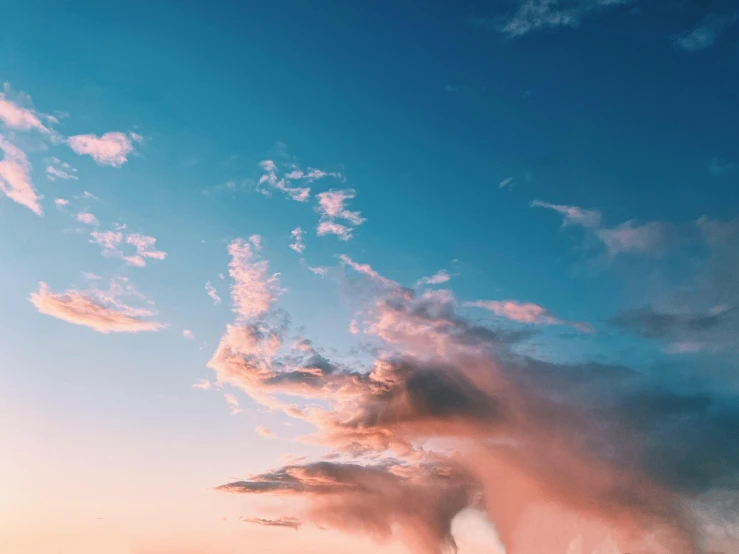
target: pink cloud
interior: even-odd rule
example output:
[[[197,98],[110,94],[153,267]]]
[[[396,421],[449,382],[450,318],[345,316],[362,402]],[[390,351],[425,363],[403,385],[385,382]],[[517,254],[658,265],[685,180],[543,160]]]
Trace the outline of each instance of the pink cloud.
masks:
[[[304,232],[299,226],[291,231],[291,236],[294,242],[288,247],[300,254],[304,251],[305,247],[303,240]]]
[[[36,130],[46,134],[51,133],[51,130],[44,125],[41,120],[39,114],[32,109],[24,108],[13,102],[8,99],[5,93],[0,92],[0,120],[7,126],[13,129],[23,131]],[[54,119],[49,116],[43,116],[49,119]]]
[[[259,426],[255,427],[255,432],[261,436],[265,438],[274,438],[274,434],[272,430],[266,427],[262,426]]]
[[[328,273],[328,269],[324,267],[313,267],[309,266],[307,269],[313,273],[322,277],[324,276]]]
[[[482,308],[492,312],[496,315],[516,322],[537,325],[565,325],[574,327],[585,332],[593,332],[589,324],[564,320],[553,315],[550,311],[543,307],[533,303],[524,303],[508,300],[502,301],[477,301],[464,303],[466,306]]]
[[[76,220],[81,223],[88,225],[95,226],[99,225],[99,221],[94,214],[87,212],[81,212],[76,215]]]
[[[54,202],[57,207],[61,207],[60,208],[69,204],[69,201],[65,199],[61,198],[57,198]]]
[[[359,211],[348,211],[345,206],[347,202],[356,196],[355,190],[347,189],[344,190],[331,190],[317,195],[318,201],[317,211],[321,214],[317,231],[318,236],[330,234],[336,235],[343,240],[348,240],[352,238],[353,227],[336,221],[337,219],[344,220],[354,226],[360,225],[367,220],[361,216]]]
[[[663,251],[667,241],[668,228],[665,224],[658,222],[651,222],[638,226],[630,220],[612,229],[599,229],[596,233],[605,245],[611,257],[621,253],[636,253],[656,255]]]
[[[123,234],[119,231],[93,231],[91,234],[91,243],[97,244],[101,247],[102,253],[105,256],[114,257],[121,256],[122,253],[119,247],[123,239]]]
[[[554,210],[563,216],[563,226],[574,225],[579,225],[588,228],[596,228],[600,226],[601,220],[601,213],[595,210],[584,209],[576,206],[558,205],[545,202],[538,200],[534,200],[531,205],[534,207],[541,207]]]
[[[195,337],[193,332],[189,329],[184,329],[183,328],[182,333],[183,338],[190,340],[193,340]]]
[[[337,235],[340,239],[346,241],[351,239],[353,235],[352,234],[353,229],[344,225],[331,221],[321,221],[317,228],[317,235],[320,236],[331,234]]]
[[[53,157],[46,169],[46,173],[47,177],[50,181],[54,181],[58,179],[67,180],[79,180],[75,173],[78,171],[69,164],[60,160],[59,158]]]
[[[156,239],[153,237],[135,233],[127,236],[126,243],[135,247],[137,257],[141,259],[142,263],[141,266],[145,265],[145,259],[151,259],[162,260],[166,258],[167,253],[156,249]]]
[[[268,263],[263,260],[259,260],[254,251],[259,243],[258,236],[250,237],[251,244],[241,239],[236,239],[229,244],[228,251],[232,258],[229,267],[229,273],[234,282],[231,288],[231,294],[233,302],[233,311],[242,319],[250,319],[262,316],[269,310],[276,299],[283,291],[279,288],[278,274],[268,274]]]
[[[108,132],[99,137],[92,134],[78,135],[67,138],[67,142],[71,149],[79,155],[90,155],[99,165],[106,165],[114,167],[121,167],[129,159],[126,157],[134,151],[133,141],[140,141],[140,136],[133,133],[113,132]]]
[[[197,383],[196,383],[190,386],[193,388],[203,390],[210,390],[212,386],[212,384],[209,380],[205,379],[199,379]]]
[[[242,410],[240,407],[239,402],[235,395],[229,393],[225,393],[224,396],[228,405],[229,405],[231,415],[236,415],[242,412]]]
[[[209,280],[205,285],[205,289],[207,294],[213,301],[214,305],[221,304],[222,300],[215,288]]]
[[[447,271],[441,270],[432,276],[420,278],[416,285],[433,285],[442,284],[448,282],[451,278]]]
[[[40,283],[39,291],[30,295],[29,299],[39,312],[73,324],[85,326],[103,334],[119,332],[126,332],[131,333],[149,331],[157,331],[163,327],[161,323],[150,319],[156,313],[148,309],[134,308],[122,302],[119,298],[124,294],[119,285],[115,285],[108,291],[90,290],[86,291],[70,290],[60,293],[53,293],[45,283]]]
[[[368,264],[363,264],[355,262],[352,258],[346,255],[339,255],[339,259],[341,263],[351,268],[355,271],[364,275],[365,275],[374,281],[380,284],[391,287],[395,287],[400,286],[395,282],[381,275]]]
[[[43,210],[39,201],[44,197],[37,194],[31,183],[30,177],[31,165],[23,152],[0,135],[0,148],[4,156],[0,164],[0,191],[13,201],[29,209],[39,216],[43,215]]]

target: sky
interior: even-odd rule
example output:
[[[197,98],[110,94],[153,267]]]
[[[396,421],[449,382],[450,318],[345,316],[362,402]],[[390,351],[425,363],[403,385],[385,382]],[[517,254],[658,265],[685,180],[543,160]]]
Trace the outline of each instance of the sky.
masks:
[[[733,551],[739,543],[739,126],[739,8],[727,0],[540,0],[438,1],[110,2],[11,0],[0,5],[0,521],[0,552],[11,554],[323,554],[337,552],[408,554],[704,554]]]

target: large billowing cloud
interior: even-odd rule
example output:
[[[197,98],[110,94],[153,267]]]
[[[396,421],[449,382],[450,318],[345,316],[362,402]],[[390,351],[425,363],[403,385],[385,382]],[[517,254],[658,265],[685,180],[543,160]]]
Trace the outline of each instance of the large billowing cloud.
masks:
[[[312,424],[316,431],[303,439],[333,448],[331,461],[292,465],[220,487],[225,491],[246,494],[274,494],[296,498],[294,509],[304,521],[384,538],[396,535],[419,553],[440,553],[453,546],[450,522],[464,507],[477,507],[489,516],[510,554],[566,553],[574,544],[587,552],[610,542],[630,554],[693,554],[720,544],[715,521],[730,526],[732,514],[724,498],[737,498],[739,470],[739,414],[732,394],[715,394],[707,383],[696,390],[700,375],[693,375],[690,382],[672,378],[668,387],[663,375],[595,363],[561,364],[546,362],[517,353],[515,346],[531,335],[473,324],[459,315],[453,293],[441,289],[416,294],[347,257],[341,261],[369,282],[372,297],[363,315],[363,332],[373,344],[374,361],[332,362],[308,341],[288,342],[286,325],[268,302],[256,300],[249,319],[230,325],[210,363],[219,381],[240,388],[260,404]],[[245,302],[234,296],[240,314]]]
[[[29,299],[39,312],[73,324],[85,326],[101,333],[157,331],[162,328],[162,324],[152,319],[157,314],[148,308],[135,308],[123,302],[121,297],[135,293],[125,279],[118,278],[107,291],[92,289],[83,291],[71,290],[55,294],[45,283],[40,283],[39,291],[31,294]]]
[[[3,158],[0,162],[0,191],[12,200],[31,210],[37,215],[43,215],[43,210],[40,204],[42,197],[36,193],[30,179],[31,166],[25,154],[20,149],[13,145],[0,135],[0,150],[3,154]]]

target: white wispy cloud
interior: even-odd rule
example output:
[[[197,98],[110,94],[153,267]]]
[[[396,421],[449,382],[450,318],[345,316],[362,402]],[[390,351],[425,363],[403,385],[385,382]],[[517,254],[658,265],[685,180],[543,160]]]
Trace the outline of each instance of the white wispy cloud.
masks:
[[[300,254],[305,250],[304,237],[304,231],[299,226],[291,231],[291,236],[294,242],[289,245],[289,248]]]
[[[367,220],[361,216],[360,211],[351,211],[346,208],[346,204],[356,196],[356,192],[352,189],[337,190],[333,189],[317,195],[318,203],[316,209],[320,215],[320,219],[317,229],[317,236],[323,236],[329,234],[337,235],[341,240],[348,240],[352,238],[355,227],[360,225]],[[344,220],[343,224],[335,220]]]
[[[446,270],[441,270],[431,276],[423,277],[417,281],[416,285],[433,285],[442,284],[447,282],[452,278]]]
[[[736,14],[726,15],[719,15],[711,13],[706,16],[693,28],[684,34],[673,37],[673,40],[676,47],[687,52],[694,52],[712,47],[718,37],[724,30],[735,22],[737,18]]]
[[[77,169],[72,167],[72,166],[56,157],[52,157],[48,163],[45,171],[47,178],[51,181],[56,181],[57,179],[66,180],[78,180]]]
[[[40,202],[44,198],[35,191],[30,178],[31,165],[24,152],[0,135],[0,150],[3,154],[3,158],[0,162],[0,192],[17,203],[29,209],[39,216],[44,215]]]
[[[215,305],[220,304],[222,300],[215,288],[209,280],[205,285],[205,289],[206,293],[213,301]]]

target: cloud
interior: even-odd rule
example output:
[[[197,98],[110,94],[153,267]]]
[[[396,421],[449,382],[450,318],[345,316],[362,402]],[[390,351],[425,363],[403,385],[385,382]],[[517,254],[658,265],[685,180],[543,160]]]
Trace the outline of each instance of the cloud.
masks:
[[[111,231],[93,231],[91,234],[91,238],[90,242],[99,245],[104,256],[111,257],[118,257],[122,256],[122,252],[119,247],[123,239],[123,234],[119,231]]]
[[[307,269],[313,273],[322,277],[326,275],[328,272],[328,268],[324,267],[313,267],[309,266]]]
[[[363,313],[365,333],[378,344],[373,359],[342,363],[330,361],[308,343],[301,349],[283,338],[289,333],[284,323],[271,322],[267,313],[247,323],[229,326],[209,364],[219,382],[239,388],[255,401],[312,425],[315,433],[302,439],[333,448],[333,461],[298,463],[220,486],[219,490],[241,494],[266,494],[297,498],[300,520],[385,539],[396,536],[418,553],[440,553],[452,547],[451,520],[467,506],[483,509],[510,554],[564,553],[579,534],[583,551],[591,551],[609,539],[623,552],[694,554],[714,530],[696,523],[691,502],[719,488],[737,491],[735,478],[739,470],[739,446],[725,437],[739,426],[735,391],[715,393],[700,381],[707,378],[698,367],[690,377],[665,379],[664,372],[587,362],[571,364],[547,362],[524,355],[515,348],[530,335],[472,323],[457,313],[457,303],[451,291],[431,290],[419,294],[397,286],[381,286]],[[345,257],[342,262],[378,284],[389,284],[374,269]],[[541,319],[542,311],[523,311],[519,318]],[[710,509],[727,516],[721,504],[712,502]],[[448,441],[450,448],[431,447],[434,441]],[[711,237],[729,231],[712,229]]]
[[[442,284],[448,282],[451,278],[447,271],[443,270],[439,270],[436,274],[428,277],[423,277],[417,281],[417,285],[433,285]]]
[[[97,218],[94,214],[87,212],[81,212],[76,215],[76,220],[81,223],[88,225],[94,226],[98,226],[99,222]]]
[[[132,265],[142,267],[146,265],[146,259],[165,260],[167,253],[156,249],[156,238],[136,233],[126,236],[126,243],[136,248],[136,256],[124,258]]]
[[[514,182],[514,178],[513,177],[509,177],[504,179],[499,183],[499,189],[503,189],[507,187],[512,188]]]
[[[214,304],[217,305],[221,303],[222,301],[221,297],[218,294],[215,288],[209,280],[205,285],[205,289],[208,296],[212,299]]]
[[[56,206],[60,208],[69,204],[69,201],[65,199],[61,198],[57,198],[54,202]]]
[[[192,340],[195,338],[194,334],[191,330],[187,329],[182,329],[182,334],[183,338],[190,340]]]
[[[67,180],[79,180],[76,174],[77,169],[72,167],[72,166],[56,157],[52,157],[49,164],[46,168],[46,176],[50,181],[54,181],[58,179]]]
[[[156,313],[152,310],[132,307],[122,302],[120,298],[132,292],[123,279],[111,284],[111,288],[107,291],[92,289],[86,291],[70,290],[60,293],[54,293],[44,282],[40,283],[39,291],[30,295],[29,299],[39,312],[73,324],[85,326],[103,334],[121,332],[131,333],[160,330],[164,325],[151,319]]]
[[[226,401],[229,406],[231,415],[237,415],[243,411],[240,407],[239,402],[235,395],[228,393],[224,393],[224,397]]]
[[[249,481],[236,482],[221,486],[219,490],[233,493],[252,494],[268,493],[300,497],[310,500],[311,507],[307,515],[312,521],[352,532],[360,530],[379,538],[389,538],[395,531],[404,534],[415,552],[426,554],[442,552],[442,547],[456,547],[451,532],[451,519],[469,502],[467,487],[454,476],[421,471],[416,477],[396,474],[406,469],[400,465],[385,465],[365,466],[327,462],[320,462],[301,466],[286,466],[274,472],[255,476]]]
[[[343,190],[332,190],[317,194],[318,203],[317,210],[320,214],[320,220],[317,229],[317,235],[322,236],[328,234],[334,234],[343,240],[348,240],[352,238],[352,233],[355,227],[363,223],[367,220],[362,217],[358,211],[351,211],[346,208],[345,204],[356,196],[356,192],[351,189],[345,189]],[[336,222],[337,219],[346,221],[354,227],[341,223]]]
[[[291,231],[291,236],[294,242],[289,245],[290,248],[301,255],[305,248],[304,239],[304,232],[299,226]]]
[[[265,438],[272,438],[274,437],[274,433],[268,428],[263,426],[259,426],[255,427],[255,432],[261,436]]]
[[[473,18],[472,23],[477,26],[490,27],[503,33],[511,38],[519,37],[535,31],[546,29],[567,28],[577,28],[585,18],[603,10],[617,6],[631,4],[634,0],[519,0],[518,6],[512,14],[492,19],[488,18]]]
[[[342,175],[337,172],[330,172],[315,168],[309,168],[305,170],[288,156],[284,144],[278,143],[275,149],[275,158],[261,161],[259,165],[263,172],[258,181],[258,186],[267,185],[284,193],[288,197],[295,201],[306,202],[310,197],[311,188],[306,185],[323,178],[330,177],[342,180]],[[295,183],[299,183],[304,186],[295,186]]]
[[[534,200],[531,205],[533,207],[541,207],[554,210],[563,216],[563,227],[571,225],[578,225],[587,228],[598,228],[601,223],[601,213],[595,210],[584,209],[576,206],[560,205],[549,203],[538,200]]]
[[[339,255],[338,257],[342,264],[351,268],[355,271],[368,277],[373,281],[384,286],[391,287],[399,287],[398,283],[387,278],[381,275],[368,264],[363,264],[355,262],[352,258],[346,255]]]
[[[6,82],[5,87],[5,92],[0,92],[0,120],[8,127],[15,130],[24,131],[36,130],[46,134],[50,134],[53,132],[42,122],[42,118],[55,123],[56,119],[51,116],[40,114],[34,110],[29,108],[25,108],[14,102],[8,99],[7,94],[9,91],[9,87]]]
[[[0,134],[0,150],[3,154],[3,158],[0,162],[0,192],[17,203],[29,209],[37,215],[43,215],[43,210],[39,202],[44,198],[36,193],[30,179],[31,166],[24,152],[9,142]]]
[[[663,253],[669,242],[674,229],[671,225],[661,222],[649,222],[639,226],[633,221],[627,221],[613,228],[602,227],[600,211],[585,209],[576,206],[558,205],[536,200],[530,204],[534,207],[541,207],[554,210],[563,216],[562,227],[575,226],[580,226],[592,233],[606,248],[608,254],[611,258],[624,253],[658,256]]]
[[[233,302],[233,311],[243,320],[253,319],[262,316],[269,310],[276,299],[283,291],[279,288],[278,274],[269,274],[267,262],[259,259],[255,251],[260,249],[261,237],[254,235],[248,242],[242,239],[236,239],[229,244],[228,251],[232,258],[229,264],[229,274],[234,282],[231,287],[231,294]]]
[[[534,303],[524,303],[508,300],[502,301],[482,301],[466,302],[465,306],[482,308],[492,312],[496,315],[516,322],[537,325],[563,325],[570,326],[585,332],[592,332],[591,326],[586,323],[563,320],[555,316],[548,310]]]
[[[99,137],[93,134],[78,135],[67,138],[67,143],[74,152],[79,155],[88,155],[92,157],[94,161],[100,165],[105,165],[115,167],[121,167],[128,159],[128,155],[134,151],[134,142],[139,142],[142,138],[134,133],[112,132],[108,132]]]
[[[250,517],[241,517],[241,521],[251,524],[267,527],[275,527],[288,528],[298,530],[302,525],[302,521],[296,518],[284,517],[276,519],[270,519]]]
[[[209,380],[205,379],[199,379],[197,383],[191,385],[192,388],[204,390],[210,390],[212,386],[211,382]]]
[[[722,32],[736,21],[736,15],[720,15],[709,13],[692,29],[684,34],[673,37],[673,40],[676,47],[687,52],[694,52],[711,47]]]
[[[708,170],[711,175],[718,177],[734,172],[739,168],[736,163],[721,163],[718,158],[714,157],[708,164]]]

